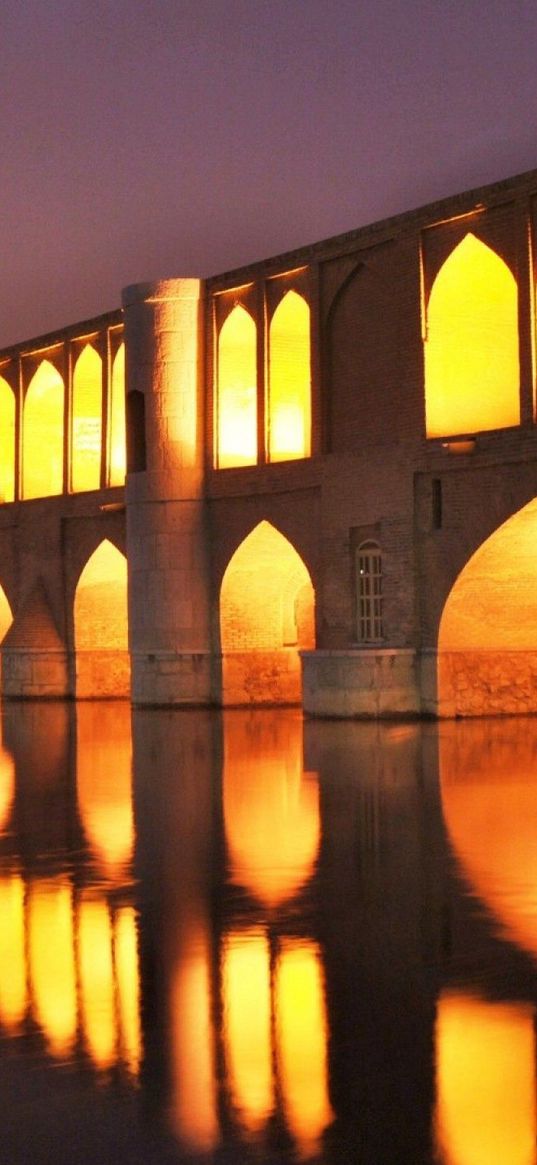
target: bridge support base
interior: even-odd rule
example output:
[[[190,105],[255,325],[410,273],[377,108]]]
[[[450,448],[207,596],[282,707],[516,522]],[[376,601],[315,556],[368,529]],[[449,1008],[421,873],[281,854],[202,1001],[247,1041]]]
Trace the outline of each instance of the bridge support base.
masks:
[[[2,650],[2,695],[4,699],[38,699],[65,698],[71,696],[69,677],[68,654],[65,650],[25,648],[11,648]]]
[[[413,649],[382,649],[373,647],[369,649],[324,650],[302,652],[303,686],[303,706],[306,713],[315,717],[364,718],[415,716],[421,712],[416,653]]]

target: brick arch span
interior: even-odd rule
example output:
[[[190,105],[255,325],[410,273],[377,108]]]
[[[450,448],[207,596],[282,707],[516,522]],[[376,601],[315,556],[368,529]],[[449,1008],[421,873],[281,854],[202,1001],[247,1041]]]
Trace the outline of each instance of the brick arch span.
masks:
[[[219,613],[223,664],[222,671],[223,703],[227,705],[300,703],[301,698],[301,673],[299,651],[315,647],[314,587],[308,569],[291,542],[268,521],[262,519],[239,545],[229,561],[221,582]]]
[[[438,631],[437,677],[439,714],[445,716],[462,716],[520,714],[537,714],[537,497],[533,499],[497,527],[476,549],[457,576],[444,604]]]
[[[127,559],[109,538],[103,538],[89,558],[79,576],[74,598],[73,616],[76,659],[76,698],[126,698],[130,691],[130,668],[128,650],[127,577]]]

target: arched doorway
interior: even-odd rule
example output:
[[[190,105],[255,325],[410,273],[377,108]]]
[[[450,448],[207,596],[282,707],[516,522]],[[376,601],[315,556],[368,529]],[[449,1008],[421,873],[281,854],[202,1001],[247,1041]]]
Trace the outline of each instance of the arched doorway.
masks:
[[[438,709],[441,716],[463,716],[537,713],[537,497],[500,526],[476,551],[459,575],[447,598],[440,624],[438,643]]]
[[[98,546],[81,573],[76,591],[74,609],[76,664],[76,698],[97,698],[128,697],[130,690],[130,663],[128,651],[127,578],[127,558],[107,539]]]
[[[314,589],[307,569],[291,543],[267,521],[262,521],[240,545],[230,561],[223,578],[220,599],[220,621],[223,658],[223,703],[227,705],[264,704],[272,705],[300,703],[302,689],[299,651],[315,647],[314,614]]]

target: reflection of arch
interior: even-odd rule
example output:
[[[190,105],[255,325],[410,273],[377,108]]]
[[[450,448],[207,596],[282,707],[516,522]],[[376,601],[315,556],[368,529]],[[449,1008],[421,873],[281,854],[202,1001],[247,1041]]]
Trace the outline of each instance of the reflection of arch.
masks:
[[[99,489],[101,476],[102,423],[102,362],[98,353],[90,344],[86,344],[76,362],[73,378],[72,455],[71,479],[73,491]]]
[[[10,502],[14,500],[15,492],[15,398],[12,388],[4,378],[0,376],[0,502]]]
[[[303,298],[294,291],[288,291],[278,306],[271,321],[269,335],[268,439],[268,454],[271,461],[294,459],[309,456],[311,449],[311,386],[310,363],[310,317],[309,306]]]
[[[62,377],[49,361],[43,360],[32,378],[25,398],[23,414],[23,498],[32,498],[62,494],[63,484],[64,412],[64,387]]]
[[[427,339],[425,347],[426,418],[427,436],[441,436],[518,425],[520,420],[517,297],[517,285],[512,273],[501,258],[469,232],[448,257],[433,284],[427,312]]]
[[[126,696],[129,690],[128,634],[127,629],[127,558],[106,538],[98,547],[82,571],[76,590],[74,608],[75,646],[77,657],[77,696]]]
[[[217,449],[216,462],[219,467],[235,466],[255,463],[257,459],[257,367],[256,326],[251,316],[241,305],[237,305],[226,319],[221,329],[218,340],[217,415]]]
[[[125,368],[125,348],[123,342],[119,347],[115,355],[112,366],[111,387],[110,422],[110,460],[109,479],[110,485],[122,485],[125,479],[126,463]]]
[[[309,574],[301,558],[288,540],[266,521],[262,521],[239,546],[229,563],[223,578],[220,599],[220,617],[223,658],[223,699],[226,704],[264,703],[273,704],[300,702],[301,685],[299,651],[314,647],[314,592]]]
[[[446,715],[468,715],[537,712],[537,499],[534,499],[497,529],[475,552],[459,575],[446,601],[440,625],[438,645],[438,678],[439,712]]]
[[[130,709],[128,702],[113,702],[104,706],[90,702],[77,704],[77,789],[79,813],[86,836],[99,870],[111,880],[117,880],[125,875],[125,869],[132,856],[134,835],[132,799],[132,755]]]

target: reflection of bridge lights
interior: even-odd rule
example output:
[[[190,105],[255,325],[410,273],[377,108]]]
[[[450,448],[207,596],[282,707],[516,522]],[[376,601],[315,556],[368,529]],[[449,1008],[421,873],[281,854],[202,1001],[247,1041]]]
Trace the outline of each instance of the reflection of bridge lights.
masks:
[[[534,1165],[537,1159],[535,1145],[536,1131],[534,1008],[527,1005],[485,1002],[470,995],[447,992],[439,999],[436,1028],[437,1089],[436,1134],[442,1162],[446,1165]]]
[[[211,1015],[210,948],[208,935],[200,922],[186,937],[171,985],[170,998],[171,1053],[173,1082],[172,1119],[177,1134],[192,1150],[207,1151],[215,1147],[218,1139],[212,1022]]]
[[[72,888],[63,876],[52,879],[31,881],[28,887],[27,913],[30,987],[32,1010],[39,1025],[45,1033],[52,1055],[65,1059],[73,1051],[77,1028],[77,994],[75,965]]]
[[[24,916],[24,884],[20,874],[12,873],[0,876],[0,1021],[10,1032],[17,1032],[25,1016],[27,1008],[27,995]]]
[[[15,777],[15,772],[14,761],[11,755],[0,745],[0,833],[6,830],[9,823],[10,814],[14,795]]]
[[[226,937],[223,954],[222,992],[225,1058],[231,1103],[245,1132],[257,1133],[265,1126],[275,1107],[276,1097],[280,1097],[286,1123],[300,1155],[306,1157],[316,1151],[321,1134],[332,1117],[327,1088],[326,1025],[322,972],[319,946],[311,940],[282,939],[275,947],[272,975],[268,937],[261,930],[235,931]]]
[[[121,876],[132,855],[134,840],[134,825],[133,821],[130,707],[126,704],[119,702],[104,707],[82,702],[77,709],[77,787],[79,812],[86,836],[106,876],[113,878]]]
[[[98,1068],[104,1069],[112,1066],[116,1060],[117,1046],[117,1029],[114,992],[114,971],[112,957],[112,927],[106,902],[83,895],[77,913],[78,945],[78,964],[79,968],[81,1008],[84,1034],[88,1052]]]

